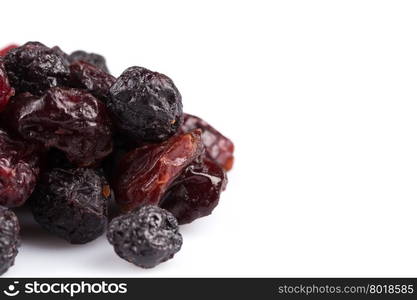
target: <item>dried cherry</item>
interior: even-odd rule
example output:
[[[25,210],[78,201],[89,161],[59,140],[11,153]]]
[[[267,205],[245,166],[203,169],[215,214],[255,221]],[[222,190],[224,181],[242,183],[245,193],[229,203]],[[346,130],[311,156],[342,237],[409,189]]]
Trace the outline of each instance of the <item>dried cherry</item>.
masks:
[[[196,159],[203,152],[203,146],[201,142],[201,130],[196,130],[189,133],[173,137],[161,144],[152,144],[137,148],[127,154],[122,159],[118,167],[118,175],[115,184],[115,188],[116,200],[123,210],[131,210],[139,206],[150,204],[157,205],[165,192],[170,185],[190,163]]]
[[[184,114],[184,122],[181,127],[180,132],[184,133],[194,129],[199,128],[202,130],[202,140],[207,152],[206,152],[209,157],[215,161],[227,171],[228,171],[232,168],[234,160],[233,154],[234,150],[234,145],[232,141],[224,136],[217,130],[205,121],[195,116],[188,114]]]
[[[190,223],[198,218],[210,215],[213,210],[217,205],[219,201],[221,192],[226,188],[227,180],[225,171],[216,163],[209,158],[203,156],[195,161],[186,168],[176,180],[172,183],[160,202],[161,207],[171,212],[177,219],[180,224]]]
[[[2,111],[5,107],[9,101],[9,100],[15,93],[14,89],[12,88],[8,79],[8,78],[5,67],[4,68],[4,63],[1,57],[0,58],[0,111]]]
[[[87,92],[76,89],[54,87],[50,89],[41,97],[35,97],[25,92],[12,99],[4,113],[7,120],[8,127],[17,132],[25,139],[41,143],[47,148],[54,147],[65,152],[69,161],[80,167],[95,165],[112,151],[112,135],[111,124],[104,104]]]
[[[107,73],[109,73],[109,71],[107,67],[105,58],[101,55],[94,53],[89,53],[82,50],[77,50],[70,54],[69,59],[71,63],[82,61],[90,64],[98,68]]]
[[[27,144],[19,140],[13,139],[4,131],[0,129],[0,205],[8,207],[13,207],[22,206],[29,197],[33,191],[39,174],[39,155],[37,150],[34,145]]]

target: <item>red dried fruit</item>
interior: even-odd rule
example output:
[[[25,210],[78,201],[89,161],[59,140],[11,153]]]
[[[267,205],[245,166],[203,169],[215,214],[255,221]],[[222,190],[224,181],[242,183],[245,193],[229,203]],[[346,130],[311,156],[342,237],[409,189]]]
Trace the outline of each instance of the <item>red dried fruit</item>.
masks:
[[[70,162],[80,167],[92,166],[112,152],[112,139],[111,124],[104,104],[88,93],[77,89],[61,88],[50,88],[42,97],[36,97],[26,93],[14,97],[4,113],[8,127],[22,136],[26,140],[38,142],[47,148],[54,147],[64,152]]]
[[[15,93],[14,89],[11,86],[8,79],[3,60],[0,57],[0,111],[2,111],[5,107],[9,101],[9,100]]]
[[[116,200],[124,211],[132,210],[137,207],[149,204],[157,205],[165,192],[170,185],[181,173],[185,168],[201,154],[203,150],[203,146],[201,142],[201,130],[196,130],[189,133],[172,137],[164,143],[148,145],[138,148],[130,152],[120,161],[118,175],[115,185]]]
[[[0,205],[8,207],[13,207],[22,206],[29,197],[33,191],[36,183],[39,172],[39,156],[34,146],[26,144],[21,141],[11,139],[5,131],[0,130]]]
[[[0,56],[4,56],[11,50],[20,46],[13,44],[12,44],[8,46],[7,46],[0,50]]]
[[[206,157],[202,157],[189,165],[171,185],[163,197],[160,203],[161,207],[171,212],[177,219],[180,224],[190,223],[198,218],[210,215],[213,210],[217,205],[219,201],[221,192],[226,188],[227,182],[227,177],[225,172],[217,163]]]
[[[231,170],[233,166],[234,159],[233,155],[234,149],[234,145],[231,140],[222,135],[219,131],[214,128],[209,124],[203,120],[195,116],[188,114],[184,114],[184,122],[180,130],[181,133],[185,133],[200,127],[202,131],[202,142],[206,148],[206,152],[209,157],[215,161],[222,167],[227,171]]]
[[[116,80],[116,78],[99,68],[86,62],[82,61],[76,61],[70,65],[71,77],[71,84],[75,87],[85,89],[98,98],[104,102],[108,102],[110,88]]]

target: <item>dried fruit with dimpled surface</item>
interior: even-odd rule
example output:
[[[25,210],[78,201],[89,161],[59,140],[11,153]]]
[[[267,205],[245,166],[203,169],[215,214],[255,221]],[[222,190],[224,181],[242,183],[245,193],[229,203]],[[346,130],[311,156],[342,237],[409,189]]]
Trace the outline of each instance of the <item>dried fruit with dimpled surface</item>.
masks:
[[[111,75],[100,69],[90,64],[83,61],[78,61],[70,64],[71,76],[71,83],[74,87],[81,88],[86,90],[104,102],[108,102],[110,88],[114,83],[116,79]]]
[[[203,120],[195,116],[188,114],[184,114],[184,122],[181,128],[180,132],[184,133],[194,129],[199,128],[202,130],[202,141],[206,148],[208,156],[215,161],[222,167],[228,172],[232,168],[234,160],[233,154],[234,150],[234,146],[231,140],[227,138],[209,124]]]
[[[151,268],[170,259],[181,249],[182,243],[182,237],[179,231],[177,221],[173,215],[167,211],[155,206],[144,206],[125,215],[120,216],[114,219],[110,222],[107,234],[107,238],[113,246],[116,253],[122,258],[131,263],[143,268]]]
[[[95,165],[112,151],[112,139],[111,124],[104,104],[89,93],[77,89],[63,88],[50,88],[42,97],[34,97],[27,93],[14,97],[4,113],[7,120],[7,126],[20,134],[24,139],[41,143],[47,148],[54,147],[65,152],[69,161],[80,167]]]
[[[24,142],[13,139],[4,131],[0,129],[0,205],[11,207],[21,206],[30,196],[35,186],[39,172],[39,156],[34,146],[35,145],[28,145]]]
[[[175,181],[170,186],[161,201],[160,206],[169,211],[175,216],[180,224],[190,223],[198,218],[210,215],[213,210],[218,204],[221,192],[225,189],[227,182],[226,172],[216,163],[209,158],[203,157],[197,160],[187,167]]]
[[[162,74],[140,67],[130,67],[122,73],[110,90],[111,97],[109,101],[108,106],[112,113],[121,132],[122,133],[131,137],[137,141],[146,142],[160,142],[165,140],[176,133],[182,121],[182,108],[181,95],[170,78]]]
[[[17,217],[11,210],[4,207],[0,206],[0,275],[4,274],[14,263],[16,255],[18,254],[18,248],[20,244],[20,240],[19,235],[20,228]]]
[[[164,143],[147,145],[136,149],[128,153],[120,162],[118,168],[118,174],[115,183],[116,200],[123,210],[131,210],[137,207],[149,204],[157,205],[165,192],[170,185],[181,173],[185,168],[201,154],[203,150],[203,146],[201,142],[201,130],[195,130],[195,131],[182,135],[172,137]]]
[[[61,85],[66,85],[70,76],[70,71],[66,61],[59,52],[54,49],[49,48],[38,42],[29,42],[24,45],[13,49],[8,52],[4,58],[6,70],[12,85],[18,93],[29,92],[33,94],[40,95],[49,88]]]
[[[108,207],[108,203],[112,195],[110,187],[104,177],[96,171],[92,169],[78,168],[80,169],[53,169],[43,175],[34,193],[29,202],[35,219],[40,225],[48,231],[74,244],[81,244],[89,242],[101,235],[104,231],[107,223]]]
[[[0,57],[0,111],[2,111],[8,103],[10,98],[15,94],[14,90],[11,86],[5,69],[3,60]]]
[[[94,53],[89,53],[82,50],[78,50],[70,54],[69,59],[71,63],[82,61],[90,64],[102,70],[107,73],[109,73],[109,71],[107,67],[105,58],[101,55]]]

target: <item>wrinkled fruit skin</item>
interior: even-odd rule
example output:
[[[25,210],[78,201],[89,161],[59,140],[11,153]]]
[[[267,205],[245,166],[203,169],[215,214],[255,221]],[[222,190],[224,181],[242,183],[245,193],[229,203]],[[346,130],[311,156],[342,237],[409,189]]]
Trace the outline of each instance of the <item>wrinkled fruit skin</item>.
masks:
[[[14,89],[11,87],[4,65],[2,58],[0,58],[0,111],[4,110],[5,107],[9,101],[9,100],[15,93]]]
[[[42,176],[41,180],[29,202],[35,219],[44,228],[51,233],[56,235],[74,244],[83,244],[92,241],[101,235],[104,231],[107,223],[108,207],[108,202],[112,195],[111,190],[104,177],[100,174],[92,169],[85,169],[84,168],[67,170],[61,169],[53,169]]]
[[[109,241],[114,247],[115,252],[122,258],[142,268],[151,268],[170,259],[181,249],[182,243],[182,237],[178,230],[178,225],[177,221],[173,215],[167,211],[155,206],[145,206],[126,214],[118,217],[112,220],[108,227],[107,237]]]
[[[28,145],[21,141],[11,139],[5,131],[0,130],[0,205],[8,207],[13,207],[22,206],[29,197],[33,191],[39,174],[39,155],[36,151],[33,145]]]
[[[18,47],[18,45],[12,44],[10,45],[5,47],[1,49],[0,50],[0,57],[4,56],[11,50]]]
[[[77,89],[61,88],[51,88],[41,97],[34,97],[27,93],[21,94],[13,99],[9,104],[5,112],[9,127],[16,131],[26,140],[39,142],[47,148],[54,147],[65,152],[69,161],[78,166],[82,167],[95,165],[112,151],[112,138],[111,123],[104,104],[88,93]]]
[[[87,90],[89,92],[95,96],[99,99],[106,103],[110,95],[109,94],[110,87],[114,84],[116,80],[113,76],[98,68],[90,64],[83,61],[76,61],[70,65],[71,77],[71,84],[75,87]]]
[[[128,135],[137,141],[146,142],[160,142],[165,140],[176,133],[182,122],[182,105],[181,96],[171,79],[164,75],[141,67],[130,67],[122,73],[110,90],[111,97],[108,106],[111,111],[122,134]]]
[[[14,263],[15,258],[18,253],[18,249],[20,242],[19,233],[20,229],[17,217],[11,210],[0,206],[0,275],[4,274]]]
[[[65,60],[59,52],[54,49],[49,48],[38,42],[29,42],[24,45],[13,49],[8,52],[4,58],[6,69],[11,83],[18,93],[29,92],[36,95],[40,95],[49,88],[61,85],[66,85],[70,76],[70,70]]]
[[[231,170],[233,166],[234,158],[233,154],[234,150],[234,145],[231,140],[227,138],[209,124],[203,120],[195,116],[188,114],[184,114],[184,122],[180,130],[181,133],[185,133],[200,127],[202,131],[202,141],[205,146],[207,155],[216,162],[227,171]]]
[[[201,142],[201,131],[197,130],[186,134],[172,137],[167,141],[161,144],[154,144],[148,145],[135,149],[124,156],[118,166],[118,174],[115,183],[116,200],[120,206],[125,212],[141,206],[149,204],[157,205],[165,192],[170,185],[181,173],[185,168],[201,154],[203,150],[203,146]]]
[[[107,67],[105,58],[101,55],[94,53],[89,53],[82,50],[72,52],[69,57],[69,61],[72,63],[82,61],[90,64],[98,68],[107,73],[109,73],[109,71]]]
[[[210,215],[213,210],[217,205],[219,201],[221,192],[226,188],[227,182],[227,178],[225,172],[217,163],[206,157],[197,160],[187,167],[181,174],[172,184],[164,195],[160,205],[163,208],[171,212],[177,219],[180,225],[190,223],[198,218]]]

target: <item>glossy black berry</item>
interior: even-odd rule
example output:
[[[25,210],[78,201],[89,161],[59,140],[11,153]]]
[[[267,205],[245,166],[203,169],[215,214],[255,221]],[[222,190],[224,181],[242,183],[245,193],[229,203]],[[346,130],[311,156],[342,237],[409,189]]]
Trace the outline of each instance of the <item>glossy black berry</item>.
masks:
[[[108,207],[108,202],[112,195],[111,189],[102,175],[93,169],[55,169],[43,174],[42,178],[30,200],[30,204],[35,220],[40,224],[48,231],[74,244],[81,244],[89,242],[101,235],[104,231],[107,223]]]
[[[15,89],[17,93],[25,92],[29,92],[36,95],[40,95],[49,88],[61,85],[66,85],[70,77],[70,71],[67,62],[60,51],[49,48],[38,42],[29,42],[24,45],[13,49],[8,52],[4,59],[6,68],[10,82]]]
[[[17,217],[11,210],[4,207],[0,206],[0,275],[4,274],[14,263],[15,258],[18,252],[18,248],[20,243],[19,233],[20,229]]]
[[[162,74],[140,67],[130,67],[122,73],[110,90],[111,97],[108,106],[112,113],[121,132],[131,137],[136,141],[157,142],[163,141],[176,133],[182,121],[182,108],[181,95],[170,78]]]
[[[127,214],[113,219],[109,225],[107,236],[109,241],[113,246],[116,253],[122,258],[140,267],[147,268],[152,268],[159,264],[172,258],[180,249],[182,245],[182,237],[178,230],[178,225],[177,221],[173,215],[165,210],[155,206],[144,206]]]
[[[105,58],[101,55],[94,53],[89,53],[82,50],[77,50],[79,51],[75,51],[69,55],[69,61],[72,63],[80,61],[86,62],[106,72],[106,73],[110,73],[107,67]]]

